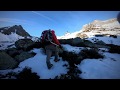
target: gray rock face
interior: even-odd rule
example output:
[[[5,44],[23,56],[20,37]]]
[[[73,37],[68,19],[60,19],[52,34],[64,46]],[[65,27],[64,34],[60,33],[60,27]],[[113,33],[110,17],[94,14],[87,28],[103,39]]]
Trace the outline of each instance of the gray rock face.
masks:
[[[18,62],[21,62],[25,60],[34,56],[33,54],[27,52],[23,52],[19,55],[16,55],[15,58]]]
[[[21,36],[26,37],[28,36],[31,37],[23,28],[21,25],[15,25],[11,27],[6,27],[0,28],[0,32],[1,32],[6,35],[10,35],[11,33],[15,33]]]
[[[83,43],[83,39],[79,38],[76,38],[72,40],[72,44],[75,45],[80,44],[78,43]]]
[[[2,51],[0,51],[0,70],[11,69],[15,68],[18,64],[17,60],[16,62],[15,60],[16,59],[14,59],[6,53]]]
[[[19,40],[15,42],[15,46],[19,49],[28,50],[29,49],[30,50],[34,44],[34,42],[30,39],[19,39]]]

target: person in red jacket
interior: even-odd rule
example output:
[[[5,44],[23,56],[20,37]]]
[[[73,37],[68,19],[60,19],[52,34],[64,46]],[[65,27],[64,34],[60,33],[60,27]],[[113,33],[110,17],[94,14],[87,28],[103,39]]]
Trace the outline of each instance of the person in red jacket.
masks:
[[[53,65],[52,63],[51,65],[50,58],[54,53],[55,58],[54,59],[55,62],[59,61],[58,57],[59,59],[59,51],[58,47],[62,48],[60,43],[57,38],[55,34],[55,31],[53,30],[51,30],[52,34],[52,42],[51,42],[48,44],[46,44],[44,45],[47,57],[46,58],[46,63],[49,70]]]

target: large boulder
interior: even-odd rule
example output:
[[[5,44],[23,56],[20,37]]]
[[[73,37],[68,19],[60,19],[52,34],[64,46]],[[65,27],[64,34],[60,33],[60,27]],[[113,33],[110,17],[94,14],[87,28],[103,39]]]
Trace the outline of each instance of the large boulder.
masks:
[[[90,48],[96,47],[95,44],[88,40],[84,40],[84,45],[87,47],[92,47]]]
[[[20,55],[16,55],[15,58],[18,62],[22,62],[23,61],[36,55],[35,53],[22,52]]]
[[[15,56],[20,54],[22,52],[19,52],[23,50],[18,50],[15,48],[9,48],[4,51],[9,55],[14,58]]]
[[[59,42],[62,44],[70,44],[71,45],[73,39],[59,39]]]
[[[31,37],[30,34],[25,31],[21,25],[13,25],[15,26],[7,27],[0,28],[0,33],[2,30],[2,33],[6,35],[6,34],[9,35],[12,33],[15,33],[23,37]]]
[[[19,39],[19,40],[15,42],[15,45],[17,49],[22,49],[26,51],[28,51],[32,49],[33,49],[34,42],[30,39]]]
[[[72,42],[73,45],[77,45],[81,43],[83,43],[83,39],[79,38],[74,38],[72,41]]]
[[[5,52],[4,51],[0,51],[0,70],[11,69],[15,68],[16,66],[17,68],[18,62],[10,56]]]

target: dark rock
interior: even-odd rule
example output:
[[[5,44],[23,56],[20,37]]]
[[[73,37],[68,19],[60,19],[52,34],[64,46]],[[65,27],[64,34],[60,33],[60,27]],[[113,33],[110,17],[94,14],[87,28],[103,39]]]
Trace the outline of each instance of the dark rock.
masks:
[[[117,19],[120,24],[120,11],[117,16]]]
[[[28,51],[34,48],[34,46],[33,48],[34,42],[30,39],[19,39],[19,40],[15,42],[15,45],[17,49],[22,49],[26,51]]]
[[[34,74],[31,70],[31,68],[25,67],[17,76],[16,74],[17,79],[24,79],[31,80],[32,79],[33,80],[40,79],[40,76],[36,75],[38,74],[34,72]]]
[[[13,58],[6,53],[7,52],[0,51],[0,70],[11,69],[16,68],[18,64],[18,62]]]
[[[0,28],[0,33],[2,29],[2,33],[8,35],[12,33],[15,33],[21,36],[25,37],[29,36],[27,37],[31,37],[23,28],[21,25],[15,25],[11,27],[6,27]]]
[[[15,48],[10,48],[6,50],[7,54],[14,58],[15,56],[20,54],[20,52]]]
[[[120,46],[112,44],[108,44],[106,45],[110,47],[109,50],[110,53],[116,53],[120,54]]]
[[[82,56],[83,59],[89,58],[92,59],[104,58],[104,56],[98,53],[98,49],[91,48],[93,49],[85,49],[81,50],[81,53],[80,51],[79,56]]]
[[[35,53],[22,52],[20,55],[16,55],[15,58],[18,62],[21,62],[25,60],[34,56],[35,56]]]

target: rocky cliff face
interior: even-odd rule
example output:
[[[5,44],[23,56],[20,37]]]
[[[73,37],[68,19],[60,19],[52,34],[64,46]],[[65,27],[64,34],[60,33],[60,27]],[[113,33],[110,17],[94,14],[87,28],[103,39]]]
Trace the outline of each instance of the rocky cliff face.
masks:
[[[92,22],[83,26],[82,31],[81,33],[76,34],[76,38],[77,37],[85,38],[97,35],[120,35],[120,25],[116,18],[112,19],[106,20],[105,21],[95,20]]]
[[[13,25],[15,26],[7,27],[0,28],[0,31],[2,34],[9,35],[13,33],[15,33],[23,37],[28,37],[26,36],[30,37],[30,34],[25,31],[21,25]]]
[[[79,37],[82,38],[89,38],[96,35],[102,36],[100,35],[104,36],[117,35],[119,35],[120,37],[120,24],[116,18],[111,18],[113,19],[103,20],[105,21],[99,20],[94,20],[93,22],[83,25],[82,29],[79,31],[73,32],[75,33],[70,33],[66,35],[66,34],[62,36],[56,37],[59,39],[67,39]]]

